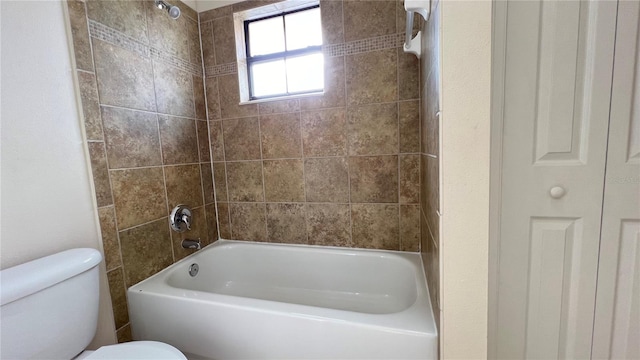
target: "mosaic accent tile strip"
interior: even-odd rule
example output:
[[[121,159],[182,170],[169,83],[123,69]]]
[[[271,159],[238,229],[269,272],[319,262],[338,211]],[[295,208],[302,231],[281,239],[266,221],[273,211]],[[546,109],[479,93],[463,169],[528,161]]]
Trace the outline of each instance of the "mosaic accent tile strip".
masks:
[[[398,33],[396,34],[387,35],[366,39],[353,41],[347,43],[335,44],[323,46],[322,51],[327,57],[335,57],[375,51],[380,50],[402,47],[405,39],[405,33]],[[207,67],[205,70],[206,77],[214,77],[224,75],[237,73],[237,63],[229,63]]]
[[[89,31],[91,36],[95,38],[134,52],[144,57],[149,58],[150,54],[149,46],[134,39],[118,31],[91,20],[89,20]]]
[[[194,64],[171,55],[152,47],[150,49],[152,59],[156,60],[175,67],[182,70],[192,73],[192,74],[202,76],[202,65]]]
[[[329,45],[323,46],[323,53],[330,57],[349,55],[374,51],[393,48],[402,47],[403,45],[405,34],[403,33],[399,33],[395,34],[387,35],[360,40],[353,41],[345,43]]]
[[[211,77],[229,74],[237,73],[237,62],[232,62],[234,63],[230,63],[212,66],[206,68],[205,71],[207,77]]]
[[[160,50],[138,41],[118,31],[108,27],[96,21],[90,20],[89,25],[90,35],[95,38],[123,48],[136,53],[143,57],[152,59],[188,72],[197,75],[202,76],[202,69],[201,65],[191,63]]]

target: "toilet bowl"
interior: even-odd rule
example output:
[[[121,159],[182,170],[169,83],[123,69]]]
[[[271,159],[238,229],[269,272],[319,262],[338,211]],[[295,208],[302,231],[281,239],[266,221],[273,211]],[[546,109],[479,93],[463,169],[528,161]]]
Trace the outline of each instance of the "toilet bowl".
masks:
[[[167,344],[153,341],[136,341],[114,345],[104,346],[94,351],[84,351],[93,338],[97,328],[99,293],[99,280],[98,265],[102,259],[101,254],[95,249],[82,248],[65,251],[0,271],[0,359],[82,359],[93,360],[120,359],[187,359],[179,350]]]
[[[95,351],[85,351],[73,360],[92,360],[135,359],[163,360],[164,359],[186,359],[186,357],[177,349],[167,344],[153,341],[136,341],[114,345],[104,346]]]

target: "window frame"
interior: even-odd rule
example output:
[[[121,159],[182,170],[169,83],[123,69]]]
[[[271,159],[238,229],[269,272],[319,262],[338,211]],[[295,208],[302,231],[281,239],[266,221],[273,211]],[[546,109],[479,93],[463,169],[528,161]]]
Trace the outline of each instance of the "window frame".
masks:
[[[283,2],[234,13],[235,32],[239,87],[240,93],[240,104],[245,104],[309,96],[320,95],[324,93],[324,88],[315,90],[296,92],[288,92],[265,96],[253,96],[253,82],[251,70],[251,65],[260,62],[276,59],[285,59],[305,55],[318,54],[323,55],[323,44],[292,50],[286,50],[286,24],[283,18],[287,15],[317,8],[321,8],[319,0],[291,0]],[[280,17],[281,17],[285,38],[285,50],[280,52],[255,56],[250,56],[250,45],[248,28],[250,23]]]

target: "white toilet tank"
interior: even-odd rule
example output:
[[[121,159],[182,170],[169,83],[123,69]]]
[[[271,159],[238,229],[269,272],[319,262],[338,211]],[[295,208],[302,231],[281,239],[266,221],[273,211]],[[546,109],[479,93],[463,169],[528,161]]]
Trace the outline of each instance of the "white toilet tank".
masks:
[[[97,325],[99,297],[99,277],[98,266],[102,257],[96,249],[80,248],[65,251],[0,271],[0,342],[0,359],[71,359],[84,350],[94,337]]]

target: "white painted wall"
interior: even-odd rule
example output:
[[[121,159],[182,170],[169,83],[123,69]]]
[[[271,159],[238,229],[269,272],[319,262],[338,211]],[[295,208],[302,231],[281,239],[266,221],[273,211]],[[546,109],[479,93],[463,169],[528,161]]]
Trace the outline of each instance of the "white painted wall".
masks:
[[[84,144],[75,89],[69,35],[67,31],[64,3],[60,1],[0,1],[1,23],[1,138],[0,149],[1,155],[0,268],[5,268],[74,247],[89,247],[102,250],[97,222],[97,212],[92,193],[88,157]],[[101,301],[99,331],[93,345],[112,343],[116,340],[110,300],[104,268],[102,264]]]
[[[191,0],[196,3],[196,8],[195,8],[198,12],[202,12],[232,4],[237,3],[244,0]]]
[[[196,11],[197,11],[197,0],[183,0],[182,2],[188,6],[192,9]]]
[[[440,3],[442,14],[442,37],[441,41],[442,67],[441,169],[443,182],[441,190],[442,211],[441,234],[441,304],[442,308],[441,331],[441,357],[445,359],[481,359],[487,357],[488,262],[489,236],[490,113],[491,69],[492,1],[451,1],[445,0]]]

